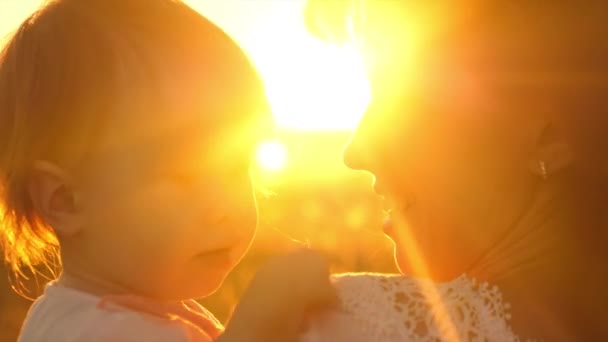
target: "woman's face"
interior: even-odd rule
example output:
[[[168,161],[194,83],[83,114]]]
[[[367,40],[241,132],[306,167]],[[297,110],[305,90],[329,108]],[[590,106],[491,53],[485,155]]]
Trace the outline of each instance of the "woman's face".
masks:
[[[428,53],[427,56],[441,56],[441,60],[420,56],[413,68],[407,64],[408,56],[399,54],[407,49],[394,49],[395,53],[379,64],[371,74],[372,102],[345,152],[345,163],[352,168],[370,171],[375,177],[374,186],[376,191],[392,203],[392,223],[385,232],[396,244],[396,259],[402,273],[433,277],[438,280],[448,280],[469,270],[484,257],[522,216],[532,199],[539,178],[529,171],[529,163],[534,160],[533,152],[537,142],[535,122],[529,117],[508,109],[509,102],[481,84],[481,75],[452,61],[447,63],[446,53]]]

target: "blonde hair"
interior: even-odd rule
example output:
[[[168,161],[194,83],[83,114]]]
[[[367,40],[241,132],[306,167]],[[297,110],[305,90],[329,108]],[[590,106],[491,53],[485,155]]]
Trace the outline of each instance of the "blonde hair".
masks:
[[[94,147],[96,137],[102,128],[105,115],[119,110],[118,102],[144,102],[146,112],[160,106],[151,106],[151,101],[156,101],[154,94],[154,74],[145,69],[152,54],[160,54],[163,58],[183,56],[204,64],[211,74],[221,65],[240,63],[239,67],[227,68],[231,76],[246,85],[258,82],[257,75],[247,59],[235,43],[218,28],[186,5],[176,0],[55,0],[48,2],[28,18],[9,39],[0,56],[0,244],[3,248],[5,260],[18,275],[24,269],[34,270],[35,266],[42,263],[56,265],[59,248],[58,240],[52,229],[38,215],[28,194],[28,177],[34,161],[40,159],[49,160],[68,169],[76,167],[87,152]],[[142,88],[136,99],[132,98],[133,87],[129,87],[128,94],[120,86],[125,80]]]

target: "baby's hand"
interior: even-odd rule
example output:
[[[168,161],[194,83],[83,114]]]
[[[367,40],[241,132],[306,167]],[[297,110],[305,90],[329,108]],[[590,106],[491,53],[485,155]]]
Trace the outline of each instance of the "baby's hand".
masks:
[[[338,300],[334,288],[330,285],[328,263],[319,253],[309,250],[303,250],[275,258],[260,270],[243,296],[234,313],[220,341],[224,342],[233,341],[278,341],[285,342],[297,340],[306,323],[308,314],[338,305]]]

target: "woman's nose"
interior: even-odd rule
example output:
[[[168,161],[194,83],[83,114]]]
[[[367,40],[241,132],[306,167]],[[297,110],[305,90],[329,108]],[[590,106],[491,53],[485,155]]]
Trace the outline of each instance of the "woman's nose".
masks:
[[[383,119],[381,114],[385,112],[379,102],[373,101],[368,107],[365,113],[361,119],[357,128],[346,147],[343,156],[344,162],[349,168],[357,170],[362,170],[374,172],[374,161],[381,157],[377,154],[382,150],[380,148],[383,132],[386,128],[383,123]]]
[[[394,128],[389,126],[393,123],[387,120],[387,114],[392,113],[391,108],[383,106],[380,102],[372,103],[367,109],[366,113],[362,118],[357,129],[351,138],[344,151],[343,156],[344,163],[351,169],[369,171],[375,173],[384,159],[386,163],[387,152],[391,149],[390,143],[393,139]]]

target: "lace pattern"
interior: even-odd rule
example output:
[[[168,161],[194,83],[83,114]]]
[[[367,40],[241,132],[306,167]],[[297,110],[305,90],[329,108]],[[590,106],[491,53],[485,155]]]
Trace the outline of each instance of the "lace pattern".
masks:
[[[502,341],[519,341],[512,331],[509,325],[508,305],[504,303],[499,289],[485,284],[480,284],[464,275],[450,282],[437,284],[432,281],[399,275],[375,274],[346,274],[334,276],[334,281],[342,301],[341,311],[329,314],[312,322],[308,331],[301,339],[306,342],[344,341],[384,341],[388,342],[397,341]]]

